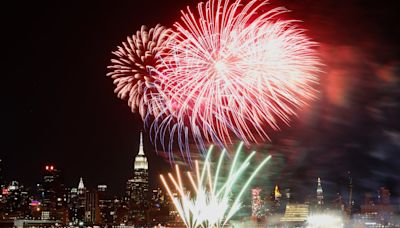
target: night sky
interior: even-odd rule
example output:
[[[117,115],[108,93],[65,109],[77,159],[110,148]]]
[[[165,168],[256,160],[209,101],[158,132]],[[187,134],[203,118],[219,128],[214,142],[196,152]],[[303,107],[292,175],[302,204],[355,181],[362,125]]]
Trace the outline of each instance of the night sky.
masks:
[[[113,92],[114,86],[106,75],[112,52],[127,36],[136,32],[142,24],[153,26],[159,23],[169,26],[180,17],[179,10],[188,5],[194,7],[197,2],[188,0],[158,1],[154,0],[132,1],[97,1],[89,2],[53,1],[32,1],[28,3],[18,2],[2,7],[3,52],[2,83],[3,91],[2,146],[0,157],[3,161],[5,177],[9,180],[18,180],[29,186],[40,181],[43,167],[46,163],[52,163],[64,171],[66,185],[77,185],[81,175],[87,185],[93,187],[99,184],[108,184],[111,190],[120,195],[125,187],[125,182],[132,174],[134,156],[138,152],[139,134],[143,124],[137,114],[132,114],[125,101],[119,100]],[[333,0],[322,1],[308,0],[273,0],[271,6],[284,6],[291,10],[285,17],[302,20],[309,36],[320,43],[320,52],[325,65],[321,79],[319,99],[300,112],[299,117],[292,122],[290,128],[284,128],[272,136],[272,146],[260,145],[256,148],[262,151],[268,147],[276,158],[269,168],[266,182],[272,185],[277,182],[305,194],[318,176],[326,180],[325,187],[333,190],[342,181],[347,171],[351,171],[356,181],[355,185],[359,191],[374,191],[381,186],[388,186],[394,195],[400,196],[400,86],[400,29],[398,24],[400,17],[397,1]],[[145,149],[150,162],[150,171],[153,178],[169,169],[169,163],[155,153],[145,132]]]

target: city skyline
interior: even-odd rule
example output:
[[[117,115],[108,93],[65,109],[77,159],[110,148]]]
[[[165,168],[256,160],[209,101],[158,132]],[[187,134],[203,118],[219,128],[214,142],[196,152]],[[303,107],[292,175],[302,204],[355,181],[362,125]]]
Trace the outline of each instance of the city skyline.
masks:
[[[256,177],[255,183],[251,184],[249,190],[249,194],[245,194],[243,198],[249,201],[252,196],[250,190],[256,188],[272,194],[281,196],[279,189],[280,187],[286,194],[290,194],[293,202],[303,202],[315,198],[318,205],[323,204],[324,200],[329,205],[336,201],[339,195],[342,200],[348,204],[350,201],[355,202],[359,205],[362,203],[366,195],[375,195],[377,189],[384,188],[391,190],[390,186],[383,184],[372,191],[366,190],[358,186],[354,189],[353,177],[351,172],[343,170],[346,175],[333,184],[328,178],[321,180],[320,175],[307,180],[311,185],[305,186],[306,192],[303,188],[299,193],[297,186],[293,186],[289,184],[291,180],[283,180],[282,182],[274,181],[265,177]],[[110,194],[114,197],[119,197],[126,198],[127,201],[138,202],[143,198],[148,198],[144,195],[150,194],[153,189],[164,188],[158,176],[152,180],[147,174],[158,167],[151,167],[147,161],[147,153],[145,152],[142,134],[140,130],[139,147],[133,159],[130,163],[132,168],[130,173],[122,186],[117,186],[124,189],[120,192],[112,191],[109,190],[116,187],[107,183],[101,182],[90,185],[83,184],[91,180],[80,177],[78,182],[71,184],[65,184],[65,170],[61,169],[54,163],[49,163],[40,167],[40,175],[45,175],[44,179],[46,183],[46,173],[52,172],[56,172],[61,182],[59,184],[68,188],[85,189],[96,189],[100,186],[105,186]],[[33,189],[44,180],[39,179],[34,185],[26,185],[18,179],[13,180],[9,179],[2,173],[0,173],[2,184],[6,187],[13,184],[14,182],[29,189]],[[262,170],[268,174],[275,167],[272,165]],[[193,170],[185,164],[182,172]],[[145,188],[146,193],[140,192],[135,193],[136,189],[141,189]],[[394,202],[400,197],[392,192]],[[55,178],[51,176],[47,179],[53,180]],[[376,197],[371,197],[377,200],[378,194]],[[169,172],[173,172],[172,168]],[[145,174],[142,173],[145,169]],[[357,178],[354,179],[357,183]],[[316,188],[309,188],[313,186]],[[148,178],[145,180],[142,178]],[[142,206],[145,207],[144,203]]]
[[[172,166],[162,152],[156,153],[138,114],[132,114],[124,102],[117,99],[113,93],[113,83],[105,77],[111,53],[120,42],[140,28],[142,24],[153,26],[160,21],[165,25],[169,25],[179,17],[170,14],[171,10],[183,8],[187,5],[194,7],[196,2],[185,0],[170,2],[152,0],[139,2],[51,3],[32,2],[25,4],[11,3],[6,13],[6,59],[4,90],[6,95],[4,127],[5,135],[3,148],[0,153],[2,176],[9,181],[15,180],[32,187],[41,180],[45,165],[50,164],[63,171],[66,185],[77,186],[82,176],[86,186],[94,187],[105,183],[114,194],[124,194],[127,180],[133,175],[133,161],[140,148],[139,134],[143,131],[144,148],[149,164],[150,189],[160,185],[159,174],[168,172]],[[299,198],[312,194],[310,187],[320,176],[326,197],[333,199],[341,185],[345,187],[349,170],[354,180],[354,197],[361,201],[365,192],[374,192],[382,186],[388,187],[393,197],[400,197],[400,162],[398,155],[400,148],[400,94],[399,90],[400,34],[397,24],[400,20],[396,0],[388,1],[384,4],[371,1],[310,1],[274,1],[271,6],[284,6],[293,11],[289,17],[304,21],[311,37],[320,43],[321,56],[326,66],[320,87],[320,98],[301,111],[298,117],[291,122],[291,127],[285,127],[270,136],[273,142],[250,146],[246,151],[255,150],[273,154],[272,165],[261,175],[255,179],[254,185],[272,190],[277,183],[284,188],[290,187]]]
[[[36,186],[28,187],[16,181],[12,181],[9,185],[1,183],[2,191],[0,198],[0,223],[5,224],[13,223],[17,224],[40,224],[45,225],[58,224],[86,226],[91,225],[135,225],[166,224],[181,227],[182,225],[176,211],[172,209],[172,202],[167,197],[166,190],[158,188],[148,189],[148,166],[143,148],[141,146],[134,162],[135,171],[132,177],[128,179],[124,197],[111,196],[107,185],[99,185],[95,187],[86,187],[81,177],[78,186],[66,186],[63,181],[63,172],[51,164],[45,165],[42,180]],[[373,224],[381,223],[385,224],[398,222],[396,216],[398,211],[399,197],[393,197],[390,191],[384,186],[377,189],[375,193],[365,192],[362,200],[353,200],[353,179],[350,173],[345,187],[347,192],[337,192],[335,199],[327,196],[326,192],[333,191],[319,177],[314,180],[314,184],[308,188],[312,194],[304,199],[300,199],[295,191],[289,188],[284,188],[280,190],[278,185],[271,189],[267,189],[262,186],[254,186],[246,189],[241,205],[240,213],[234,217],[233,221],[246,221],[255,226],[255,223],[272,225],[281,223],[288,224],[294,223],[301,225],[307,222],[320,222],[316,216],[334,216],[329,218],[341,224],[353,225],[358,223]]]

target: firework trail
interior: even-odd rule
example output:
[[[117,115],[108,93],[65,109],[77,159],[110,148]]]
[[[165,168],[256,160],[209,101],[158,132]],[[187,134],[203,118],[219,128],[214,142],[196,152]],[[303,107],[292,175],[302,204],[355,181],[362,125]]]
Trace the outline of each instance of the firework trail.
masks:
[[[161,143],[164,150],[171,151],[173,142],[177,139],[182,155],[190,159],[189,141],[192,137],[203,152],[205,143],[213,143],[225,148],[237,138],[248,144],[269,139],[267,132],[271,130],[279,130],[282,124],[289,124],[291,118],[297,110],[316,97],[314,87],[318,82],[320,61],[315,50],[316,44],[307,37],[296,21],[279,19],[279,15],[288,11],[282,7],[264,11],[267,1],[254,0],[248,1],[210,0],[205,3],[198,3],[198,12],[193,13],[188,6],[187,11],[182,11],[181,21],[175,23],[173,32],[166,43],[166,52],[161,54],[162,70],[153,70],[158,75],[156,83],[158,94],[150,98],[162,106],[151,125],[151,130],[155,144]]]
[[[123,42],[121,46],[118,46],[118,50],[112,52],[116,58],[111,60],[111,65],[107,67],[111,70],[107,75],[113,79],[116,86],[114,92],[122,99],[128,99],[128,104],[133,112],[139,111],[140,114],[144,120],[147,114],[152,114],[157,113],[158,107],[154,99],[148,99],[157,91],[154,87],[155,75],[150,74],[150,68],[158,69],[160,62],[158,59],[158,55],[162,52],[169,33],[169,30],[162,26],[158,25],[156,27],[149,30],[144,26],[134,35],[127,37],[127,42]],[[150,100],[153,102],[147,102]]]
[[[179,166],[176,165],[176,177],[169,173],[168,176],[174,188],[170,188],[166,180],[163,175],[160,176],[163,183],[181,218],[187,227],[193,228],[198,227],[224,227],[232,217],[241,207],[241,198],[245,191],[261,168],[268,162],[271,156],[266,157],[249,176],[244,184],[240,186],[241,188],[237,189],[239,179],[243,177],[250,165],[250,161],[254,156],[256,152],[251,152],[241,164],[238,163],[238,159],[243,143],[241,143],[237,150],[230,168],[229,174],[225,181],[221,182],[221,169],[226,151],[223,150],[218,161],[217,167],[213,176],[211,173],[210,157],[213,149],[211,146],[206,156],[201,172],[197,160],[195,163],[195,177],[189,172],[187,173],[191,186],[186,186],[183,184]],[[234,195],[233,202],[231,198],[234,189],[239,191]],[[188,191],[189,187],[193,189],[192,194]],[[177,191],[177,195],[174,194],[174,189]]]
[[[189,143],[194,142],[201,151],[206,151],[206,144],[213,143],[225,149],[238,139],[247,144],[269,140],[268,132],[279,130],[281,125],[289,125],[291,118],[296,115],[297,111],[316,97],[315,87],[317,83],[321,65],[316,49],[317,44],[306,36],[303,29],[298,26],[298,21],[281,19],[280,15],[289,11],[282,7],[266,10],[267,0],[211,0],[199,4],[195,13],[189,7],[182,11],[181,21],[174,23],[174,29],[167,29],[158,25],[149,31],[144,27],[120,46],[113,54],[117,57],[108,68],[112,71],[107,74],[114,79],[115,91],[121,99],[126,99],[133,112],[138,110],[150,132],[153,144],[170,153],[170,159],[173,160],[173,145],[178,145],[183,158],[190,162],[190,152]]]

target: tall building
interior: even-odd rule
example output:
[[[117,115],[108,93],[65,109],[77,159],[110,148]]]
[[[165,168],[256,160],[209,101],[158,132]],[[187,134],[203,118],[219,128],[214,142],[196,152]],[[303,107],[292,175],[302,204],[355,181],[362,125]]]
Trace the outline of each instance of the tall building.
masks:
[[[289,202],[291,197],[290,188],[286,188],[285,191],[285,197],[287,201],[288,202]]]
[[[161,188],[156,188],[158,189],[153,189],[152,192],[151,201],[151,205],[152,207],[161,208],[167,205],[168,203],[167,197],[164,193]]]
[[[279,189],[278,185],[276,185],[272,193],[271,198],[272,202],[271,209],[271,213],[275,214],[278,213],[283,213],[284,211],[284,206],[282,202],[282,195]]]
[[[378,203],[383,205],[387,205],[390,204],[390,196],[391,196],[390,192],[387,188],[383,187],[381,187],[378,191]]]
[[[264,216],[265,214],[263,211],[263,204],[261,196],[261,193],[262,189],[258,187],[251,190],[252,194],[252,218],[254,219],[258,219]]]
[[[129,203],[133,200],[132,199],[134,184],[133,178],[131,178],[127,180],[126,185],[126,189],[124,199],[125,202]]]
[[[101,193],[107,192],[108,186],[103,184],[97,186],[97,191],[99,192],[103,192]]]
[[[86,219],[85,217],[86,209],[86,188],[84,185],[83,178],[81,177],[79,182],[75,198],[73,205],[73,216],[72,220],[74,225],[81,224],[83,224]]]
[[[9,219],[14,220],[22,217],[29,213],[29,196],[23,185],[16,181],[11,181],[7,188],[2,189],[2,194],[4,198],[0,206],[0,214],[3,214],[4,218],[0,217],[0,220],[4,219]]]
[[[323,205],[324,203],[323,191],[321,183],[321,180],[318,176],[317,192],[317,204],[319,205]]]
[[[100,213],[102,225],[106,227],[113,225],[115,212],[113,205],[113,198],[108,190],[108,186],[103,184],[97,186],[98,197]]]
[[[390,203],[390,192],[386,187],[381,187],[378,191],[377,199],[375,203],[373,199],[374,197],[370,194],[366,194],[365,201],[364,199],[364,204],[361,205],[360,210],[360,214],[356,216],[358,220],[366,222],[374,222],[376,227],[394,227],[395,211],[396,211],[395,206]]]
[[[149,205],[148,198],[149,186],[148,163],[147,158],[144,153],[143,138],[142,133],[140,133],[140,142],[139,151],[134,161],[134,173],[133,178],[127,181],[127,190],[126,188],[127,198],[130,203],[133,218],[134,222],[139,224],[145,221],[145,213],[146,207],[147,209]]]
[[[95,190],[91,190],[93,191],[86,191],[85,196],[85,220],[86,224],[93,225],[99,225],[101,222],[101,217],[99,203],[99,196],[97,191]]]
[[[349,172],[348,170],[348,213],[351,214],[352,212],[352,208],[354,203],[353,198],[353,180],[351,174],[350,170]]]
[[[278,184],[277,186],[276,184],[274,191],[274,195],[275,201],[279,201],[282,195],[279,190]]]
[[[42,213],[42,219],[47,219],[65,221],[67,212],[66,211],[66,203],[64,200],[65,196],[63,180],[61,171],[57,169],[54,165],[46,165],[44,171],[43,179],[42,184],[40,190]]]
[[[305,204],[287,204],[286,207],[284,215],[280,220],[281,222],[285,222],[286,225],[290,224],[292,225],[288,227],[303,227],[303,226],[306,221],[309,214],[309,205]]]
[[[169,212],[169,208],[168,201],[167,197],[161,188],[156,188],[151,191],[151,199],[148,212],[147,215],[149,216],[146,218],[149,226],[154,227],[158,226],[159,224],[164,225],[166,225],[170,219]]]
[[[69,212],[69,221],[73,224],[75,224],[75,222],[77,219],[77,214],[78,196],[78,191],[76,187],[71,188],[67,187],[66,189],[67,195],[67,205]]]

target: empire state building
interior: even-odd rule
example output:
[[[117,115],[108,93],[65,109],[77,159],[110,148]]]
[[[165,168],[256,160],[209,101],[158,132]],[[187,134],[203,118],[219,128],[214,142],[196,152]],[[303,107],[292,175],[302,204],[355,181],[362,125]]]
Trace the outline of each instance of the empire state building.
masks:
[[[127,187],[127,192],[130,197],[130,200],[132,208],[133,215],[136,221],[144,220],[145,216],[144,209],[148,207],[149,178],[148,171],[148,163],[147,158],[144,153],[143,140],[142,132],[140,135],[140,142],[139,151],[134,161],[134,174],[132,179],[128,180]]]

